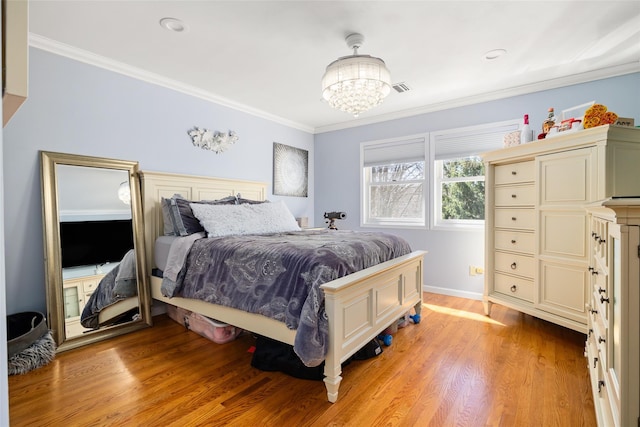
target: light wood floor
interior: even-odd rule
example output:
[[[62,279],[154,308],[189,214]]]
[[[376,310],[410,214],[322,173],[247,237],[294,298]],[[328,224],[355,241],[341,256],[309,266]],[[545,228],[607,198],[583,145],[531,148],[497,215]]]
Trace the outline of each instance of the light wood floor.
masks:
[[[494,306],[491,318],[483,316],[481,302],[426,293],[422,322],[400,330],[378,358],[352,363],[345,367],[338,403],[327,403],[324,382],[296,379],[277,372],[263,372],[251,367],[249,349],[254,343],[254,338],[247,334],[228,344],[214,344],[163,316],[156,317],[154,327],[79,349],[59,354],[51,364],[24,375],[9,377],[11,426],[191,426],[195,425],[282,426],[519,426],[595,426],[594,410],[583,347],[584,335],[499,306]]]

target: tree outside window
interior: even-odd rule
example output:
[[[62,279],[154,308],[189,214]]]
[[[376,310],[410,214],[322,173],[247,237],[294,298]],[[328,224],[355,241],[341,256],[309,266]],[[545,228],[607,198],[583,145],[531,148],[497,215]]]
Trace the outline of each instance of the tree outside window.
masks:
[[[424,196],[425,176],[425,161],[416,162],[395,163],[373,166],[365,168],[366,179],[368,191],[368,212],[367,219],[369,223],[393,223],[397,225],[422,223],[424,226],[425,220],[425,200]]]
[[[484,220],[485,204],[484,195],[485,191],[484,172],[484,165],[481,159],[476,156],[462,158],[436,161],[436,192],[440,195],[436,200],[436,213],[438,222],[442,224],[476,224]]]

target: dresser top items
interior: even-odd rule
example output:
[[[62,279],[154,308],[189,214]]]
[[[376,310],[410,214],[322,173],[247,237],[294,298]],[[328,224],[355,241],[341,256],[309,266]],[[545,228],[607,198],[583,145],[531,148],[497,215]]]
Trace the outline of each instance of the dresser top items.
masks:
[[[559,133],[551,137],[525,144],[517,145],[485,153],[482,155],[484,162],[496,163],[504,161],[510,162],[520,159],[524,160],[531,159],[535,156],[542,154],[547,154],[585,147],[599,145],[605,145],[614,141],[619,142],[640,143],[640,128],[611,125],[604,125],[593,128],[572,132]]]

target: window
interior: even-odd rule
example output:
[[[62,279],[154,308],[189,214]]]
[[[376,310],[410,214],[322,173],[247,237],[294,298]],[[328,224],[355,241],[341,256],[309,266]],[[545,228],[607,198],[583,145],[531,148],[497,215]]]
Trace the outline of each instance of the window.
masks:
[[[435,199],[440,201],[440,208],[437,213],[437,223],[447,222],[451,224],[481,225],[484,218],[484,166],[481,158],[476,155],[464,158],[441,160],[435,162]]]
[[[361,225],[366,226],[383,226],[387,227],[426,226],[427,222],[426,214],[427,192],[427,139],[425,135],[399,139],[366,143],[361,144],[362,178],[362,199],[363,203]]]
[[[484,152],[502,148],[504,135],[519,128],[520,120],[509,121],[437,132],[432,133],[430,139],[433,154],[434,188],[432,227],[436,228],[445,227],[482,227],[484,223],[485,192],[484,173],[484,164],[478,155]]]

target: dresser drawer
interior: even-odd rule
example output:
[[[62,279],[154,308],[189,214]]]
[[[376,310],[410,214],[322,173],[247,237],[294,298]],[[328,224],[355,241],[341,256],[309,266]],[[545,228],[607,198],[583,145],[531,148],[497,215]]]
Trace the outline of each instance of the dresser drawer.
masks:
[[[535,230],[536,220],[536,213],[535,209],[519,209],[497,208],[494,210],[495,228],[506,228],[526,230]]]
[[[533,278],[535,269],[535,259],[532,257],[520,255],[501,252],[495,252],[495,270],[529,278]]]
[[[520,232],[516,231],[496,230],[495,233],[495,240],[494,244],[496,249],[509,251],[520,252],[529,254],[533,254],[535,250],[535,237],[534,233]]]
[[[607,343],[609,338],[608,329],[605,325],[604,321],[600,316],[596,315],[593,319],[591,327],[593,330],[593,336],[596,347],[600,356],[600,360],[603,365],[607,367],[607,360],[609,355]]]
[[[535,168],[534,161],[529,161],[525,162],[522,162],[505,165],[496,166],[494,170],[495,185],[528,182],[534,181],[535,173]]]
[[[494,290],[497,292],[519,298],[533,303],[534,288],[533,281],[497,273],[494,274]]]
[[[88,280],[83,280],[83,290],[84,292],[89,294],[95,291],[99,283],[99,279],[92,279]]]
[[[495,206],[534,206],[536,197],[535,189],[533,184],[528,185],[520,185],[495,187],[494,191],[495,197]]]

